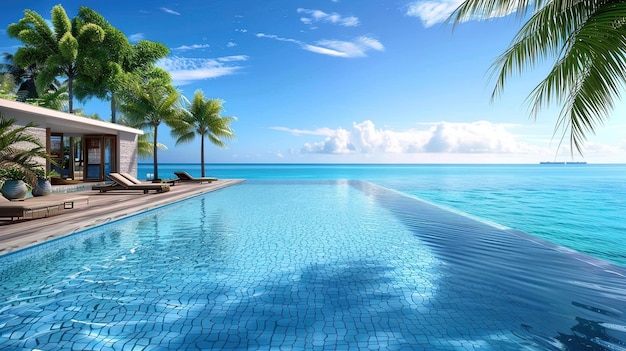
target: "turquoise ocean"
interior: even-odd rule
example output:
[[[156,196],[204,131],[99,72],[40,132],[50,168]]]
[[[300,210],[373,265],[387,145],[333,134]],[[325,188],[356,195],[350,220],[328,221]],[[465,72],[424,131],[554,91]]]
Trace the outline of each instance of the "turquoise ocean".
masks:
[[[369,181],[470,216],[522,231],[570,249],[626,267],[626,164],[542,165],[452,165],[421,164],[417,165],[342,164],[205,164],[206,175],[223,179],[286,180],[330,180],[349,179]],[[184,170],[195,176],[200,176],[202,167],[198,164],[159,164],[159,177],[163,179],[174,178],[174,171]],[[141,163],[138,168],[138,176],[142,179],[149,179],[153,172],[153,164]]]

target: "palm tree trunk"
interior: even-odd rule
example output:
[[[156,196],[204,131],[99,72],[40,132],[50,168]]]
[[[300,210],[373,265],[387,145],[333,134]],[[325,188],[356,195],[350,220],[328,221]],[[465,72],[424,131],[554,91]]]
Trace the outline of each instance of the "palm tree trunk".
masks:
[[[116,123],[116,101],[114,96],[111,96],[110,109],[111,107],[111,123]]]
[[[201,135],[201,177],[205,177],[205,166],[204,149],[204,135]]]
[[[74,78],[72,74],[68,74],[68,112],[71,114],[73,114],[73,78]]]
[[[154,124],[154,130],[153,151],[153,172],[154,174],[153,179],[159,179],[158,172],[158,158],[157,153],[158,147],[157,149],[158,124]]]

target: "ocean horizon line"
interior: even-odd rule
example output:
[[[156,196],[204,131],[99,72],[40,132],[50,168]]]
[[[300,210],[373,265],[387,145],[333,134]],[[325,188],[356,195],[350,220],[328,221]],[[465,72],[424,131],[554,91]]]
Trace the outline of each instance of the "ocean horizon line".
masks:
[[[325,166],[340,165],[377,165],[381,166],[385,165],[408,166],[417,166],[421,165],[428,166],[461,166],[465,165],[470,166],[509,166],[532,165],[552,166],[567,165],[571,166],[582,165],[626,165],[626,162],[620,163],[591,163],[587,162],[583,164],[578,164],[574,161],[569,163],[566,162],[557,164],[542,164],[541,162],[531,163],[327,163],[305,162],[301,163],[287,162],[283,163],[271,162],[231,162],[205,163],[205,166],[212,165],[321,165]],[[158,165],[202,165],[198,162],[159,162]],[[138,162],[138,165],[152,165],[152,162]]]

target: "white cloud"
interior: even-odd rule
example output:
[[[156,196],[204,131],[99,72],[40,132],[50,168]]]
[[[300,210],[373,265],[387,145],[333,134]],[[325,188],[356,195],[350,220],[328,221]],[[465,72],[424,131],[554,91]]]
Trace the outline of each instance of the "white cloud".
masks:
[[[136,42],[144,39],[145,37],[144,33],[134,33],[136,34],[132,34],[129,36],[129,40],[133,42]]]
[[[181,51],[194,50],[199,49],[208,48],[211,46],[208,44],[194,44],[189,46],[187,45],[180,46],[172,49],[173,50]]]
[[[376,39],[364,36],[356,38],[351,41],[327,40],[322,40],[315,43],[314,45],[305,43],[295,39],[285,38],[279,37],[275,35],[261,33],[257,33],[256,36],[260,38],[268,38],[280,41],[296,43],[305,50],[320,54],[338,57],[347,58],[362,57],[367,56],[367,52],[371,50],[380,51],[384,51],[384,46]]]
[[[201,80],[234,74],[243,67],[232,63],[245,61],[249,58],[244,55],[237,55],[211,59],[205,58],[193,58],[171,57],[160,60],[157,65],[170,73],[175,85],[185,85],[197,80]]]
[[[438,23],[443,22],[448,19],[453,12],[465,1],[463,0],[418,0],[409,4],[407,10],[406,15],[420,18],[425,27],[430,27]],[[509,7],[499,12],[494,12],[487,16],[463,19],[464,21],[475,20],[480,20],[490,18],[503,17],[515,12],[517,4],[514,0]]]
[[[328,128],[321,128],[313,130],[309,130],[295,129],[284,127],[270,127],[270,129],[287,132],[297,136],[302,135],[313,135],[326,136],[330,137],[334,135],[335,134],[335,130]]]
[[[310,51],[321,54],[324,54],[332,56],[350,58],[367,56],[366,52],[370,50],[383,51],[384,49],[383,45],[375,39],[367,37],[359,37],[350,42],[334,40],[324,40],[316,42],[315,45],[307,45],[303,46],[304,49]]]
[[[165,12],[171,14],[180,16],[181,15],[180,13],[173,10],[165,7],[161,7],[160,9]]]
[[[324,12],[320,10],[314,10],[301,8],[297,8],[297,12],[309,15],[309,17],[302,17],[301,20],[304,23],[309,25],[315,22],[324,22],[348,27],[353,26],[359,26],[359,19],[353,16],[343,17],[337,13],[333,13],[329,14]]]
[[[309,131],[282,127],[275,127],[271,129],[287,132],[298,135],[314,135],[325,136],[324,140],[311,143],[305,143],[301,150],[302,153],[339,154],[404,154],[427,153],[480,154],[523,154],[545,152],[541,147],[528,144],[517,140],[517,136],[507,130],[513,126],[482,121],[467,123],[461,123],[439,122],[427,124],[428,128],[420,130],[414,129],[399,132],[390,130],[377,129],[372,121],[367,120],[360,123],[353,123],[352,128],[348,130],[341,128],[334,129],[324,128]]]
[[[257,33],[256,36],[260,38],[267,38],[274,39],[279,41],[290,42],[295,43],[302,46],[304,45],[306,45],[301,42],[295,39],[292,39],[279,37],[276,35],[260,33]]]
[[[228,42],[227,45],[228,48],[237,46],[237,44],[233,42]]]

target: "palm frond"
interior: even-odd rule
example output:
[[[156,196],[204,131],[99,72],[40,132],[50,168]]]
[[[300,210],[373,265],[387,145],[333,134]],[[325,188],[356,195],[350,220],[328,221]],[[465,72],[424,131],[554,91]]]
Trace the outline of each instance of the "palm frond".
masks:
[[[568,136],[572,152],[575,148],[581,155],[586,136],[609,118],[616,100],[620,98],[621,92],[626,82],[626,39],[623,34],[626,22],[626,3],[621,1],[591,1],[569,0],[559,1],[537,0],[466,0],[453,14],[450,19],[455,25],[470,19],[483,19],[492,17],[496,14],[516,12],[520,18],[525,18],[530,10],[534,11],[515,37],[511,45],[493,64],[491,77],[495,80],[491,101],[501,95],[510,77],[535,67],[539,62],[554,58],[556,65],[531,93],[527,100],[532,118],[536,118],[539,111],[554,103],[563,104],[555,128],[555,134],[562,129],[561,143]]]

